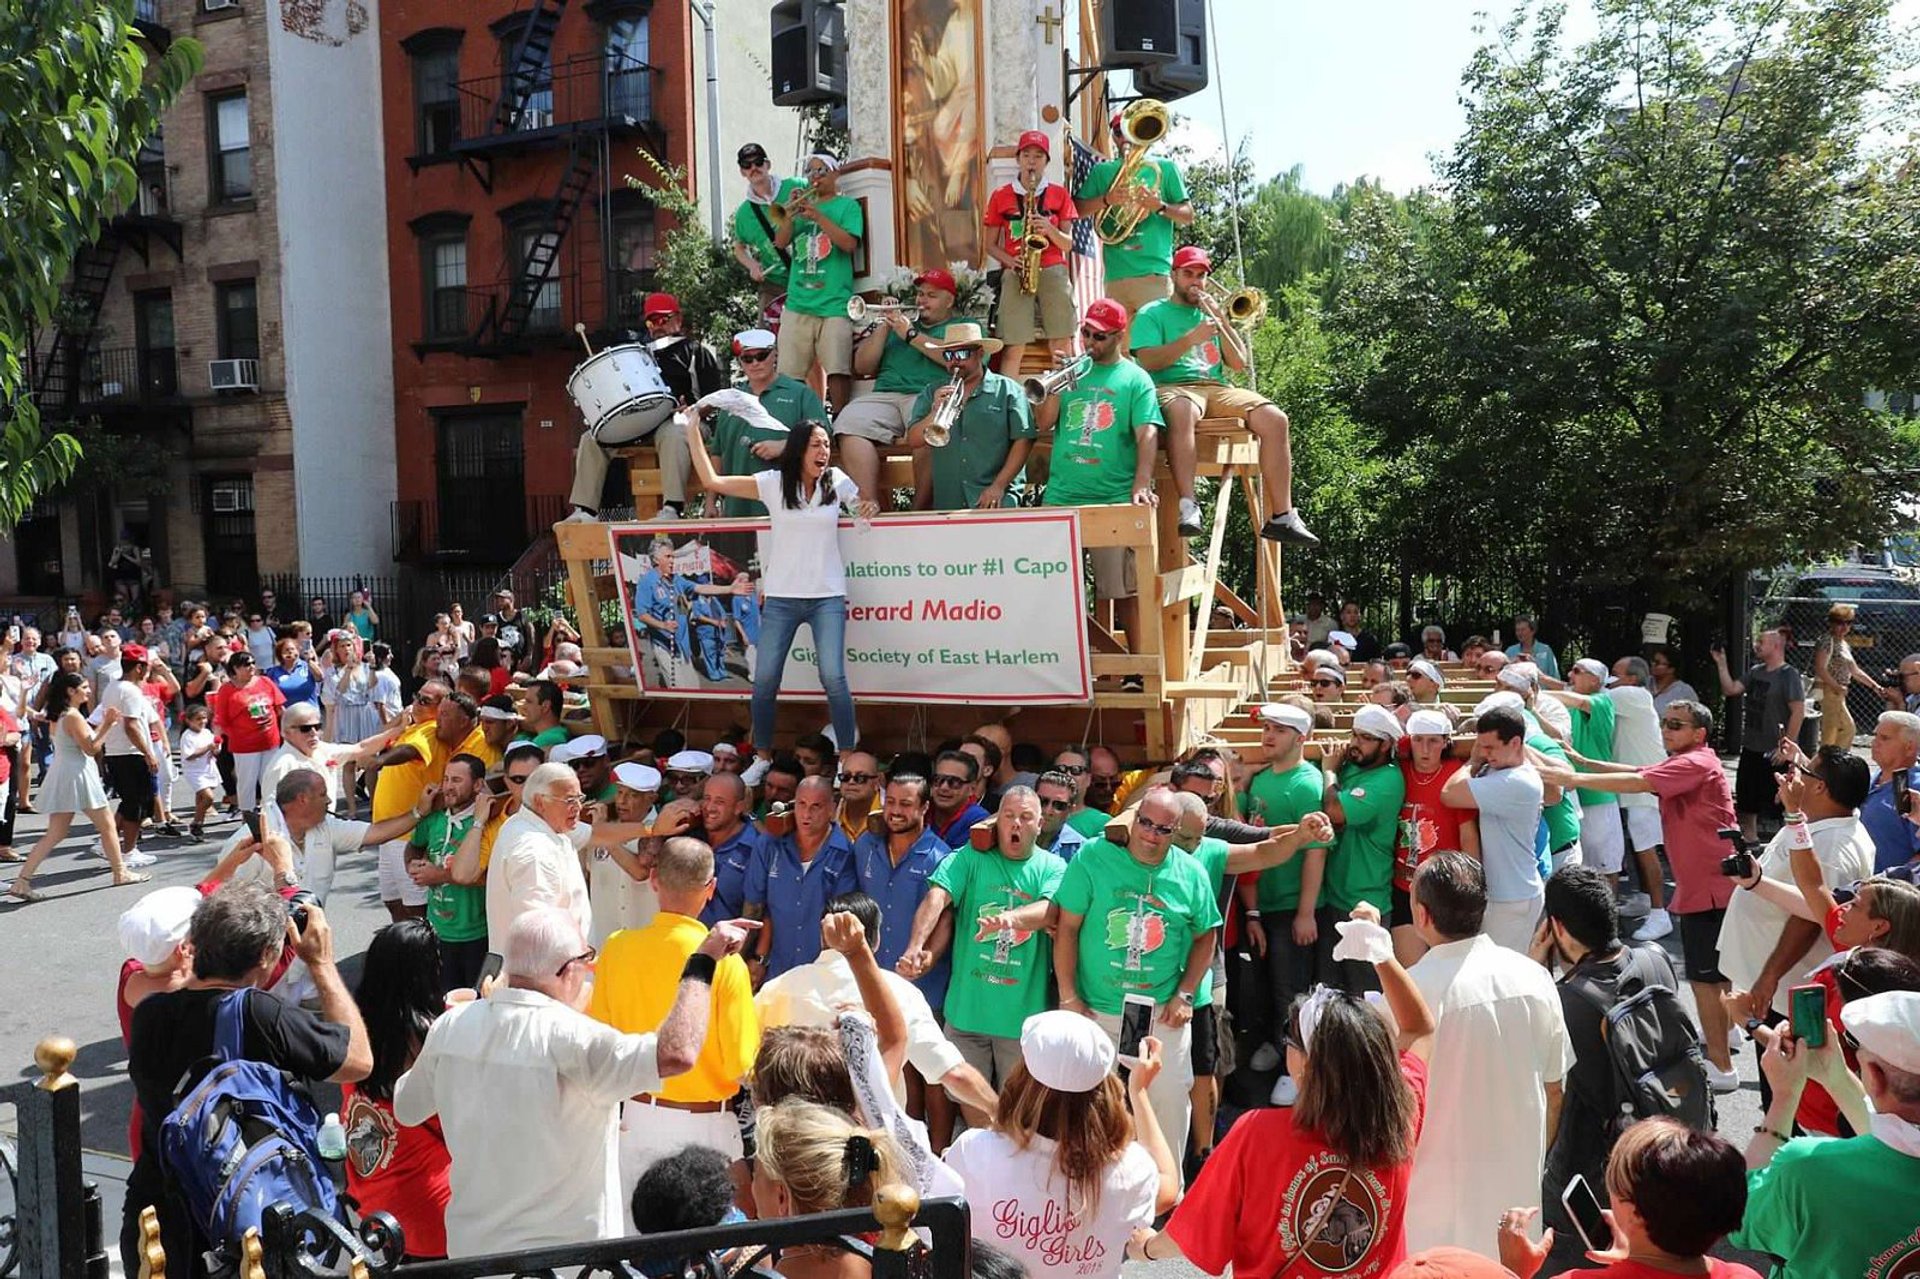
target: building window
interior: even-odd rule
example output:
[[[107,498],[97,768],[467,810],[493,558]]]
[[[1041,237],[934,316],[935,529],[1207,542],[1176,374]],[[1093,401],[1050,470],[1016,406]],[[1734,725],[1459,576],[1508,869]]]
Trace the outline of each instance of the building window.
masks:
[[[139,215],[148,218],[163,218],[168,216],[169,202],[167,186],[167,169],[162,128],[156,128],[139,150],[135,163],[138,190],[135,206]]]
[[[412,62],[417,119],[417,150],[420,155],[441,155],[450,151],[459,135],[458,64],[458,47],[432,47],[412,54]]]
[[[511,563],[525,548],[527,540],[522,416],[518,411],[504,413],[454,414],[439,416],[436,423],[438,454],[436,466],[439,546],[443,554],[458,555],[480,563]]]
[[[501,40],[501,63],[504,89],[508,92],[511,106],[513,93],[522,88],[527,89],[521,111],[513,127],[518,130],[527,131],[551,128],[554,123],[553,77],[550,48],[529,55],[525,62],[515,62],[519,50],[518,29]]]
[[[642,328],[641,311],[645,296],[655,284],[655,221],[651,205],[638,204],[625,207],[616,206],[612,219],[610,241],[614,259],[609,263],[610,296],[613,301],[612,327]]]
[[[210,98],[209,103],[212,163],[211,168],[212,201],[217,204],[249,199],[253,195],[247,95],[241,92]]]
[[[135,308],[137,355],[142,394],[147,397],[172,397],[178,390],[173,310],[170,293],[161,291],[134,295]]]
[[[606,88],[606,115],[645,122],[652,118],[648,18],[644,13],[615,20],[607,26],[605,54]]]
[[[466,307],[467,291],[467,245],[464,231],[424,235],[419,243],[425,294],[425,337],[429,340],[445,340],[467,336],[468,331]]]
[[[251,597],[258,589],[258,572],[253,477],[246,474],[202,476],[201,508],[204,523],[202,533],[206,552],[207,584],[210,594],[223,597]]]
[[[256,283],[250,280],[218,284],[216,288],[216,309],[217,341],[220,358],[258,360],[260,355]]]
[[[512,241],[515,253],[514,274],[523,289],[531,286],[537,278],[538,284],[527,320],[528,332],[547,332],[561,328],[561,283],[558,277],[559,234],[551,229],[535,224],[514,228]]]

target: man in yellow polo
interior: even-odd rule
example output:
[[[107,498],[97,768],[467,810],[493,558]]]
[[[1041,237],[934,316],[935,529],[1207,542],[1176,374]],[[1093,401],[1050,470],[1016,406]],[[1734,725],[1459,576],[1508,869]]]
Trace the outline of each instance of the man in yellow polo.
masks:
[[[439,784],[449,761],[459,753],[489,758],[485,737],[478,725],[478,704],[465,693],[447,692],[441,684],[424,685],[415,703],[423,710],[432,707],[433,718],[404,732],[393,745],[377,757],[380,768],[373,795],[373,820],[377,823],[414,808],[426,787]],[[379,851],[379,891],[392,920],[426,917],[426,888],[415,883],[405,870],[406,838],[384,844]]]
[[[736,955],[718,961],[712,979],[712,1003],[706,1038],[692,1070],[665,1081],[657,1094],[638,1094],[624,1104],[619,1149],[622,1205],[629,1204],[637,1182],[650,1165],[691,1143],[714,1148],[736,1161],[744,1157],[738,1123],[729,1106],[757,1055],[761,1030],[746,964]],[[650,876],[660,910],[646,927],[612,933],[600,953],[588,1012],[623,1033],[655,1033],[674,1003],[683,966],[709,933],[698,917],[714,891],[714,857],[709,845],[693,838],[677,837],[664,840]]]

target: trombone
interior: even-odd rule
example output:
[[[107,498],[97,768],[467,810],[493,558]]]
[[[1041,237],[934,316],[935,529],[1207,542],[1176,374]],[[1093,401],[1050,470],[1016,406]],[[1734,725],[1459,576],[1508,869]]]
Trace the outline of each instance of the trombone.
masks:
[[[1268,305],[1266,295],[1257,287],[1245,286],[1231,292],[1208,276],[1204,282],[1205,293],[1225,315],[1232,325],[1240,327],[1256,326],[1265,316]]]
[[[918,320],[920,308],[896,301],[886,301],[870,303],[856,294],[848,300],[846,311],[847,317],[854,325],[861,325],[871,317],[877,317],[886,313],[897,312],[908,315],[910,319]]]
[[[1039,406],[1048,399],[1074,388],[1093,366],[1092,356],[1083,354],[1065,366],[1045,374],[1026,378],[1022,386],[1030,405]]]
[[[1130,103],[1122,113],[1119,130],[1128,150],[1108,189],[1106,206],[1101,210],[1095,225],[1096,234],[1105,245],[1117,245],[1133,237],[1148,214],[1137,198],[1139,193],[1156,193],[1140,177],[1151,147],[1165,136],[1171,125],[1170,113],[1162,101],[1142,98]]]

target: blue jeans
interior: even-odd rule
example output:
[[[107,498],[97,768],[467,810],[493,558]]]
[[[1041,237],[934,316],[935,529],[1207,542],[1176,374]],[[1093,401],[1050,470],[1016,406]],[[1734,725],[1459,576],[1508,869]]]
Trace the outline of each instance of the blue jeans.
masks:
[[[756,672],[751,703],[752,737],[756,751],[772,751],[777,700],[787,659],[799,626],[806,623],[812,631],[820,680],[828,699],[832,726],[840,751],[850,750],[858,740],[855,713],[845,670],[846,599],[842,596],[814,598],[768,597],[763,602]]]

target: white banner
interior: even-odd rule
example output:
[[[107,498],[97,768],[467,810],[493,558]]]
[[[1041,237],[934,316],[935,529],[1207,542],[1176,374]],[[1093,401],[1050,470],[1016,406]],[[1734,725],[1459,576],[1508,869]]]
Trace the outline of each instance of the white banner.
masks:
[[[1070,509],[909,515],[863,525],[842,521],[839,540],[847,576],[846,667],[856,700],[906,702],[1069,703],[1090,701],[1091,683],[1078,510]],[[648,696],[747,698],[761,654],[757,543],[768,527],[765,520],[613,526],[610,535],[636,682]],[[794,641],[782,683],[782,696],[822,698],[811,631],[803,625]]]

